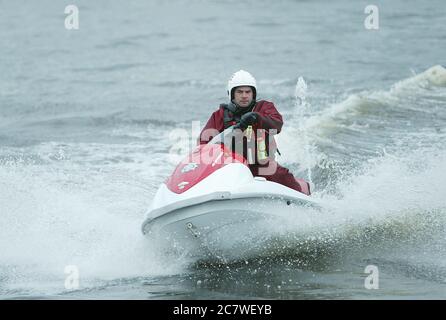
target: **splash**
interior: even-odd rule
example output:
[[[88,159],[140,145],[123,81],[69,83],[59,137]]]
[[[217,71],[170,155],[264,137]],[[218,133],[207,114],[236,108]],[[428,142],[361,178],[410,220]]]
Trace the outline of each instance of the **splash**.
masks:
[[[311,106],[306,99],[308,87],[303,77],[299,77],[295,89],[295,107],[297,115],[298,123],[298,129],[301,133],[302,141],[305,146],[305,153],[306,157],[302,164],[306,168],[308,177],[308,181],[313,187],[312,174],[311,153],[311,149],[314,149],[314,145],[310,145],[308,141],[309,140],[308,136],[307,131],[303,129],[303,125],[305,118],[306,114],[309,113]]]
[[[63,271],[67,265],[74,265],[79,269],[82,289],[109,279],[150,275],[162,275],[181,272],[182,265],[179,260],[174,263],[159,253],[156,244],[145,241],[140,232],[140,222],[147,201],[140,201],[148,196],[145,191],[127,183],[133,178],[112,171],[99,173],[87,170],[79,170],[73,167],[63,169],[45,166],[15,164],[0,167],[0,201],[2,205],[0,219],[0,262],[2,278],[0,282],[0,292],[9,292],[13,290],[38,294],[33,284],[39,283],[38,288],[47,292],[59,293],[65,291],[64,284],[66,275]],[[117,191],[109,193],[113,188],[122,188],[120,197],[113,196]],[[130,189],[134,195],[126,197]],[[125,183],[118,183],[118,180],[126,180]]]
[[[267,246],[261,256],[270,258],[287,256],[294,261],[299,260],[302,265],[318,265],[318,260],[330,258],[343,259],[354,254],[362,256],[367,252],[379,252],[393,251],[396,247],[408,246],[413,253],[418,250],[427,251],[437,250],[433,257],[437,257],[437,253],[441,253],[435,264],[445,264],[442,259],[446,246],[444,236],[446,229],[446,205],[443,200],[446,193],[446,152],[432,148],[428,150],[415,151],[410,154],[392,155],[388,154],[371,162],[348,178],[337,181],[341,196],[316,194],[316,198],[323,210],[310,210],[296,207],[296,216],[280,216],[283,223],[271,223],[268,228],[269,233],[265,234]],[[424,156],[425,162],[419,163],[420,156]],[[430,250],[429,243],[433,244]]]
[[[299,77],[295,87],[294,98],[293,120],[291,121],[291,125],[287,125],[283,133],[276,137],[279,147],[283,152],[280,156],[279,160],[288,163],[293,162],[299,164],[299,175],[306,174],[305,179],[311,184],[313,190],[313,178],[312,169],[320,160],[320,153],[316,152],[316,145],[311,142],[310,133],[306,127],[306,122],[312,111],[311,108],[311,103],[307,100],[308,92],[308,85],[303,77]]]
[[[298,108],[300,115],[303,116],[305,111],[306,111],[309,106],[308,102],[306,100],[307,93],[308,87],[303,77],[299,77],[297,82],[296,84],[294,96],[295,96],[295,104],[296,108]]]

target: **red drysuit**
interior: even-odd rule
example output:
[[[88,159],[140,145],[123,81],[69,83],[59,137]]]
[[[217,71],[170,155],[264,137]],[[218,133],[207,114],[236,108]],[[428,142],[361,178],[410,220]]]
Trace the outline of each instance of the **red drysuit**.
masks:
[[[257,113],[259,120],[257,124],[253,126],[253,132],[264,132],[266,146],[266,150],[269,150],[267,162],[260,162],[257,158],[257,152],[255,152],[255,163],[248,165],[253,175],[263,177],[270,181],[276,182],[308,195],[310,194],[310,188],[308,183],[301,179],[297,179],[285,168],[279,165],[275,160],[274,156],[276,149],[276,144],[273,136],[269,137],[270,133],[273,134],[280,132],[283,124],[283,120],[281,114],[277,110],[272,102],[261,100],[256,103],[252,111]],[[213,113],[200,134],[199,143],[204,144],[208,143],[213,138],[203,132],[209,129],[213,129],[221,132],[230,125],[235,124],[235,121],[228,121],[227,112],[225,118],[225,109],[223,105]],[[229,118],[231,118],[231,114],[229,111]],[[265,129],[259,131],[257,129]]]

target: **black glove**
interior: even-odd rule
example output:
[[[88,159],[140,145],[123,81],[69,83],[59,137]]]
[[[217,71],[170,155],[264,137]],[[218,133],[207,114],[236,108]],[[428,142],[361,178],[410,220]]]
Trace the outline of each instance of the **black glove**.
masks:
[[[259,118],[258,114],[255,112],[248,112],[241,117],[240,122],[234,127],[236,128],[240,128],[243,132],[249,126],[257,123]]]

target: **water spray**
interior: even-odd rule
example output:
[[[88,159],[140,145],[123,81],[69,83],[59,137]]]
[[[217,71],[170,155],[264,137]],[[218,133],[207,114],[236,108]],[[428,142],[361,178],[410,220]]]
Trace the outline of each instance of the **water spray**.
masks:
[[[305,154],[309,158],[310,150],[308,143],[309,140],[307,134],[306,130],[304,128],[304,118],[310,106],[306,99],[308,86],[303,77],[299,77],[295,89],[295,95],[294,93],[295,99],[296,114],[298,121],[298,129],[302,134],[303,141],[305,146]],[[312,179],[312,174],[311,165],[307,164],[308,178],[309,182],[311,185],[313,184]]]

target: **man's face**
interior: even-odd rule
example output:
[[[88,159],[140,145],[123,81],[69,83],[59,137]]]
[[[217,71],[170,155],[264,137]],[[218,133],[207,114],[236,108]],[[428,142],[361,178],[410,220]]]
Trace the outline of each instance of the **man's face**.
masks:
[[[251,87],[247,86],[242,86],[240,87],[236,87],[234,90],[234,102],[241,107],[248,107],[252,101],[253,99],[253,91]]]

